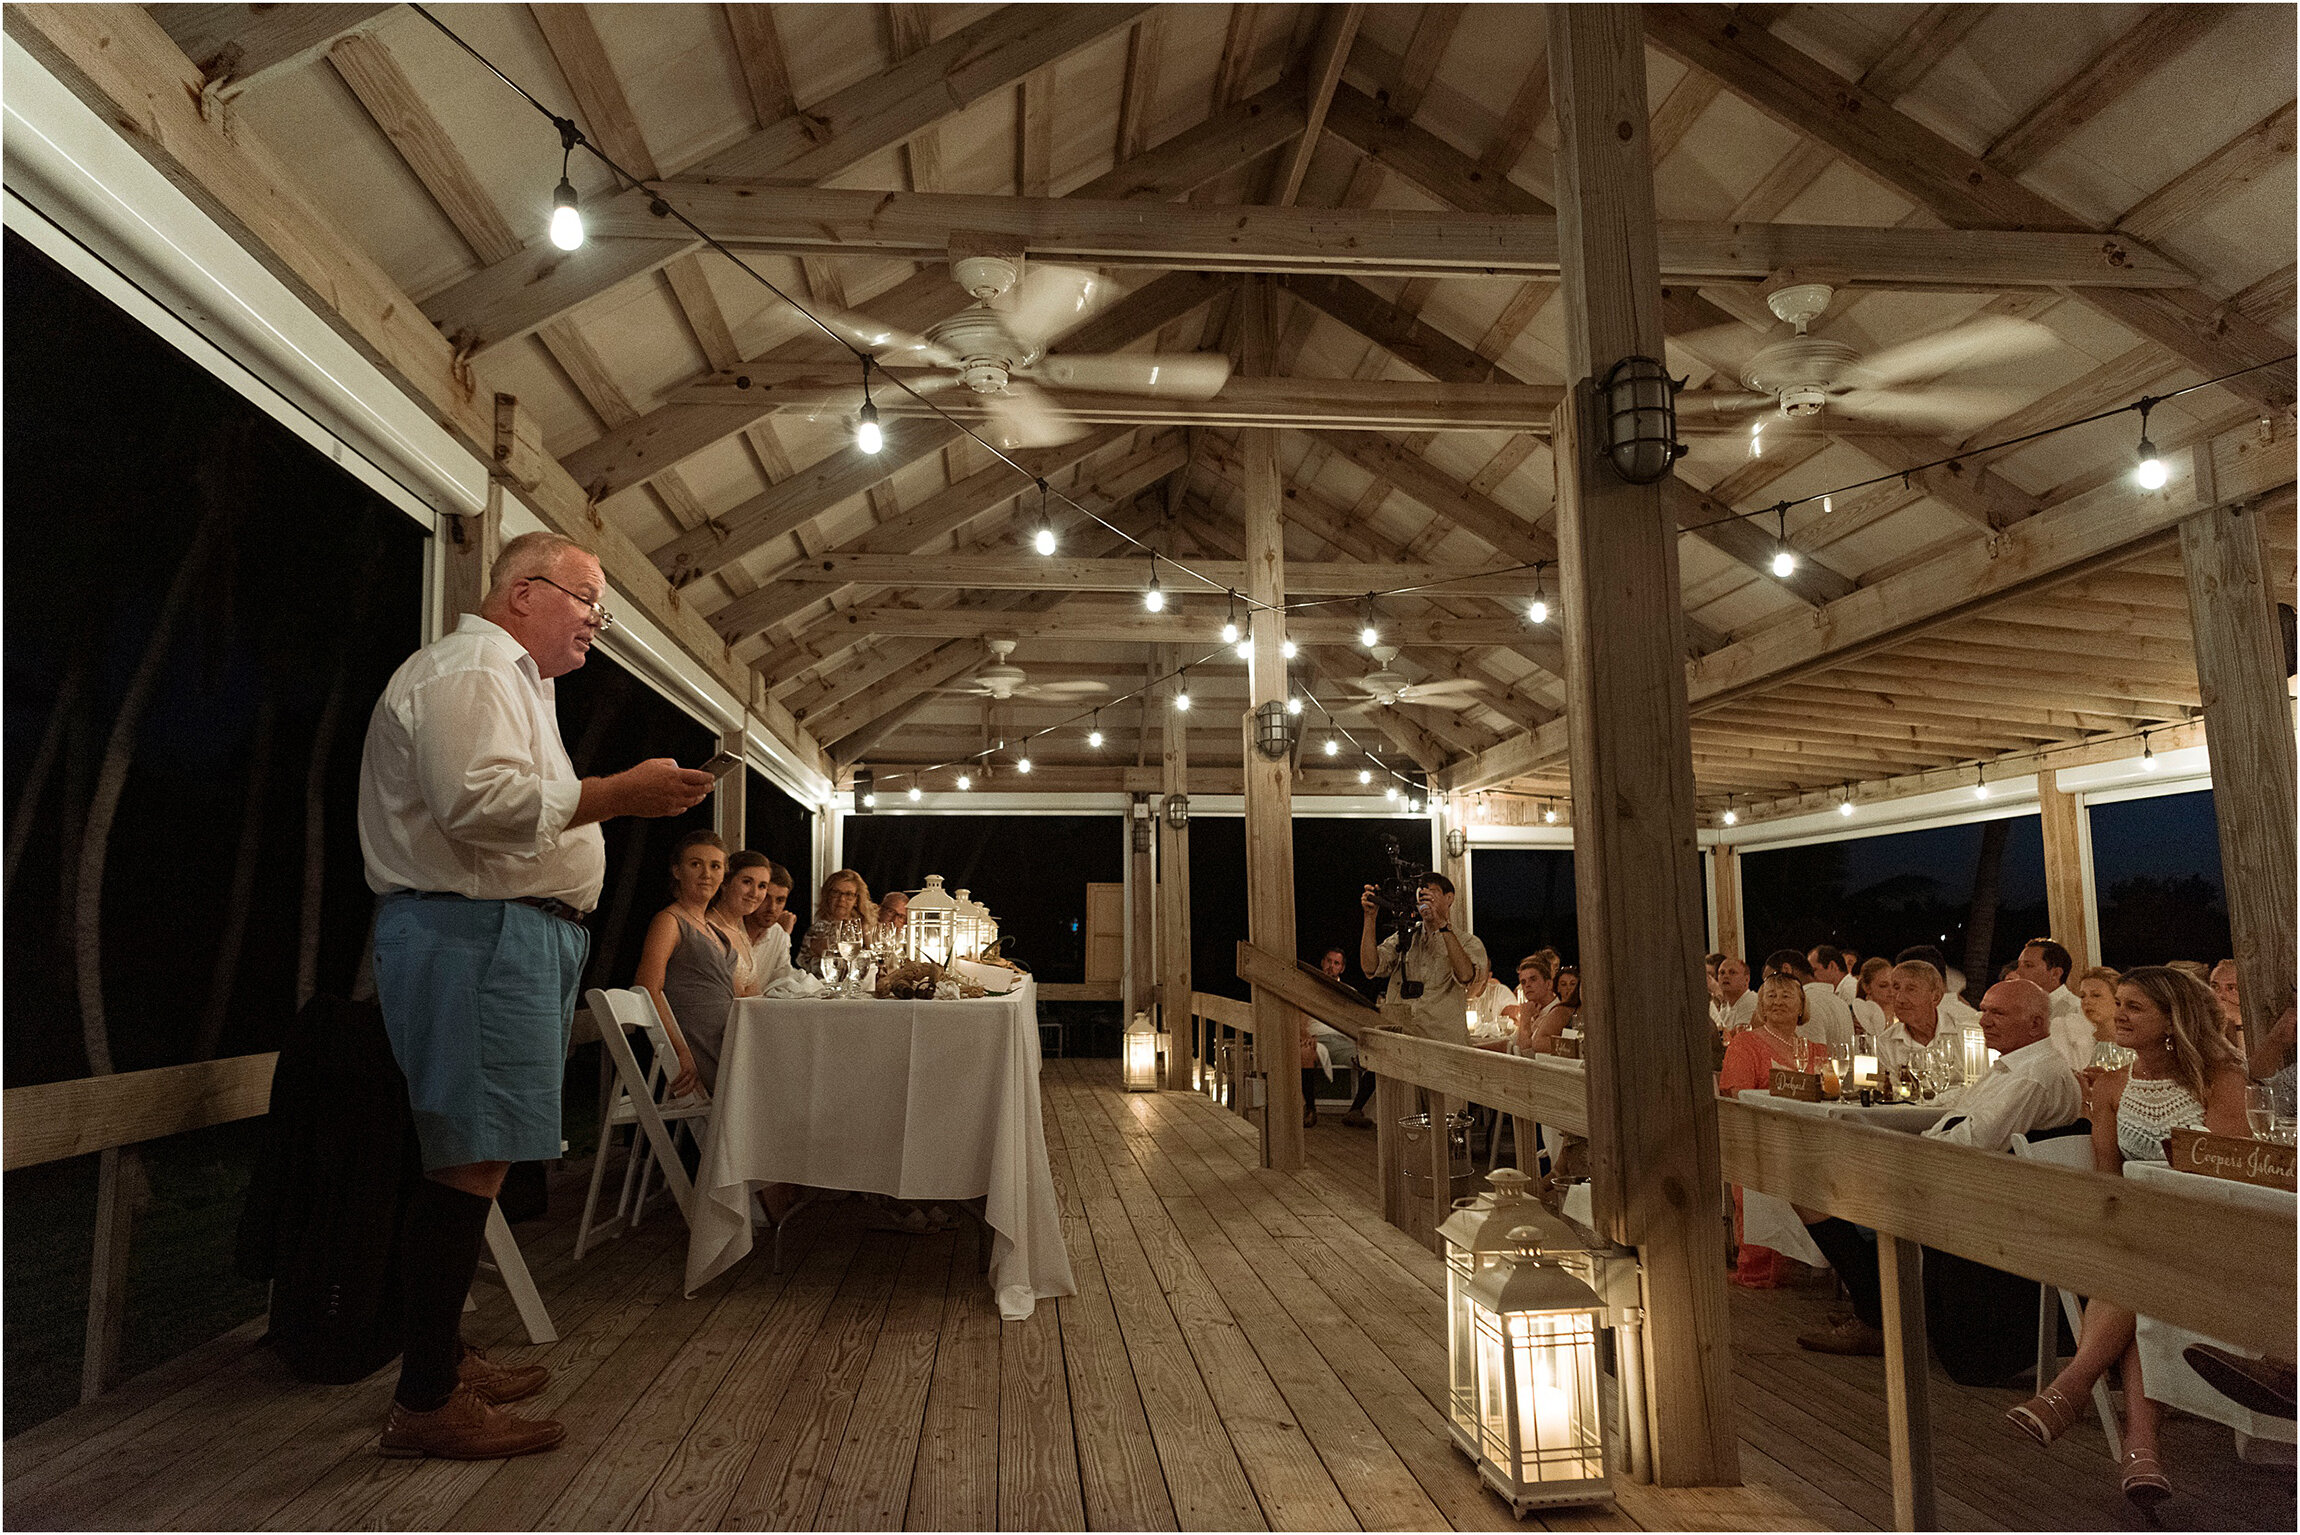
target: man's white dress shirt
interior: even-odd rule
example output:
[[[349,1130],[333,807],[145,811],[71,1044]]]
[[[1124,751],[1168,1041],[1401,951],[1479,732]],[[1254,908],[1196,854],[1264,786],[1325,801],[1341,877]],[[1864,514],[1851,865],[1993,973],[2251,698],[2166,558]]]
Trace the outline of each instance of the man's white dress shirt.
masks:
[[[790,934],[778,923],[770,923],[766,930],[752,945],[751,958],[753,978],[761,995],[776,981],[789,974],[792,968],[790,956]]]
[[[1939,1012],[1944,1022],[1944,1027],[1953,1027],[1960,1030],[1967,1025],[1977,1025],[1980,1017],[1978,1010],[1965,1002],[1957,992],[1950,991],[1945,993],[1939,1005]]]
[[[1853,1041],[1856,1020],[1853,1011],[1831,986],[1818,982],[1804,983],[1808,1017],[1799,1030],[1801,1037],[1833,1049],[1850,1048]]]
[[[1757,1004],[1757,992],[1753,987],[1735,1001],[1724,1006],[1723,1015],[1726,1027],[1736,1029],[1748,1027],[1753,1019]]]
[[[2050,1039],[2073,1071],[2081,1071],[2091,1064],[2096,1042],[2091,1022],[2083,1015],[2081,1000],[2064,985],[2047,994],[2050,1005]]]
[[[1858,996],[1859,978],[1857,974],[1847,973],[1834,985],[1838,995],[1849,1004],[1855,1001]]]
[[[1930,1039],[1919,1042],[1906,1024],[1895,1018],[1873,1033],[1880,1070],[1897,1075],[1901,1067],[1912,1063],[1919,1054],[1936,1047],[1961,1049],[1961,1035],[1952,1029],[1945,1018],[1937,1018],[1937,1028]]]
[[[1957,1106],[1924,1134],[1931,1138],[2003,1153],[2009,1150],[2012,1136],[2066,1125],[2079,1117],[2084,1108],[2080,1084],[2048,1037],[1999,1057],[1983,1079],[1960,1090]]]
[[[394,674],[375,706],[365,742],[357,823],[370,887],[380,893],[405,890],[455,893],[474,899],[550,898],[587,912],[597,905],[604,875],[604,838],[597,823],[570,828],[582,790],[560,737],[553,688],[522,645],[498,625],[466,613],[452,632],[409,658]]]
[[[1867,999],[1854,997],[1847,1004],[1851,1010],[1857,1027],[1873,1037],[1883,1032],[1891,1021],[1880,1005]]]

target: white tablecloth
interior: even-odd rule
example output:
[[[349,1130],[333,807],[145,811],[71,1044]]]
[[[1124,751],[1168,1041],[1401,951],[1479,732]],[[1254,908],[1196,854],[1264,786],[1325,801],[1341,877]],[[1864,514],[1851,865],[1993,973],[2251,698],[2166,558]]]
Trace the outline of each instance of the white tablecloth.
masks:
[[[1075,1293],[1043,1132],[1034,985],[1027,982],[1010,996],[951,1002],[785,999],[740,999],[729,1020],[712,1117],[698,1174],[686,1282],[689,1295],[727,1269],[752,1248],[752,1191],[774,1183],[874,1192],[910,1200],[957,1200],[986,1195],[985,1217],[994,1234],[989,1276],[1004,1318],[1030,1317],[1037,1300]]]
[[[2213,1421],[2223,1423],[2250,1437],[2292,1443],[2297,1439],[2294,1420],[2263,1417],[2246,1410],[2204,1382],[2182,1359],[2182,1350],[2196,1342],[2209,1342],[2236,1354],[2257,1358],[2260,1352],[2215,1340],[2143,1315],[2137,1319],[2136,1330],[2147,1397]],[[2160,1162],[2126,1161],[2125,1175],[2182,1196],[2293,1213],[2297,1207],[2294,1193],[2175,1170]]]
[[[1741,1102],[1761,1109],[1862,1124],[1909,1133],[1921,1133],[1948,1111],[1946,1098],[1923,1104],[1893,1104],[1864,1107],[1856,1102],[1809,1102],[1775,1097],[1765,1090],[1744,1090],[1738,1095]],[[1745,1189],[1743,1198],[1742,1233],[1744,1242],[1767,1247],[1816,1268],[1829,1265],[1789,1201],[1754,1189]]]

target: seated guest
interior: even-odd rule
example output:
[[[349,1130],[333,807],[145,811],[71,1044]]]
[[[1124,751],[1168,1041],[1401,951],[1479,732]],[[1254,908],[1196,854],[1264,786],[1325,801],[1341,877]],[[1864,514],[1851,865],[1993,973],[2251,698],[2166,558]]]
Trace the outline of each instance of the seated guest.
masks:
[[[1809,993],[1793,976],[1777,973],[1768,976],[1755,994],[1758,999],[1751,1026],[1731,1035],[1718,1077],[1718,1091],[1725,1096],[1737,1096],[1741,1091],[1768,1089],[1774,1067],[1799,1071],[1817,1070],[1825,1052],[1803,1035],[1808,1019]],[[1733,1192],[1735,1208],[1736,1265],[1730,1282],[1745,1288],[1778,1287],[1780,1253],[1760,1245],[1740,1242],[1742,1191],[1737,1185]]]
[[[1963,980],[1962,972],[1949,965],[1940,950],[1930,945],[1918,945],[1903,950],[1896,958],[1896,965],[1913,960],[1921,960],[1931,965],[1942,978],[1944,991],[1941,1007],[1947,1021],[1960,1029],[1978,1021],[1979,1014],[1961,995]]]
[[[1724,957],[1721,952],[1711,952],[1704,956],[1705,983],[1712,1026],[1720,1030],[1725,1027],[1718,974],[1718,968]]]
[[[2139,967],[2125,974],[2117,984],[2116,1041],[2137,1053],[2129,1069],[2095,1075],[2092,1093],[2092,1144],[2096,1171],[2119,1176],[2127,1160],[2164,1161],[2163,1138],[2175,1128],[2201,1128],[2226,1137],[2245,1135],[2244,1073],[2222,1034],[2217,1001],[2209,989],[2166,967]],[[2128,1500],[2151,1509],[2172,1492],[2159,1458],[2158,1409],[2146,1396],[2132,1311],[2098,1298],[2086,1304],[2076,1355],[2038,1395],[2007,1413],[2008,1420],[2042,1444],[2050,1444],[2076,1422],[2077,1408],[2111,1367],[2119,1370],[2125,1399],[2121,1488]]]
[[[1884,1030],[1891,1021],[1893,1009],[1893,963],[1877,956],[1863,964],[1856,977],[1856,992],[1847,1002],[1859,1030],[1873,1038]]]
[[[711,905],[711,916],[741,940],[736,973],[737,995],[757,995],[789,968],[788,934],[781,923],[789,890],[787,872],[757,851],[743,850],[730,854],[726,875]]]
[[[1946,1022],[1940,1007],[1946,996],[1938,973],[1929,964],[1913,961],[1895,968],[1893,987],[1895,1010],[1892,1019],[1872,1036],[1880,1069],[1897,1077],[1904,1068],[1911,1067],[1919,1056],[1941,1044],[1940,1035]],[[1961,1031],[1950,1030],[1949,1041],[1958,1041]]]
[[[2200,961],[2190,960],[2173,960],[2167,962],[2166,967],[2190,977],[2211,990],[2210,969]]]
[[[2232,1037],[2240,1038],[2242,1027],[2240,996],[2239,968],[2233,958],[2226,958],[2215,964],[2209,973],[2209,983]]]
[[[859,873],[851,869],[840,869],[826,878],[821,889],[814,916],[796,962],[807,969],[816,969],[825,954],[833,950],[841,924],[853,921],[862,923],[865,945],[875,925],[875,913],[867,884]]]
[[[1513,1026],[1515,1048],[1519,1054],[1541,1053],[1552,1049],[1572,1018],[1572,1012],[1556,998],[1553,965],[1546,955],[1538,952],[1520,959],[1517,970],[1519,1002],[1503,1011]]]
[[[1999,1153],[2008,1151],[2015,1133],[2031,1137],[2075,1123],[2083,1108],[2081,1088],[2050,1041],[2050,1008],[2041,990],[2017,978],[1991,987],[1979,1016],[1990,1047],[2001,1053],[1984,1079],[1963,1089],[1955,1107],[1924,1133],[1929,1138]],[[2035,1359],[2038,1284],[2033,1279],[2005,1273],[1952,1254],[1926,1248],[1921,1261],[1929,1339],[1945,1371],[1961,1385],[2000,1385]],[[1842,1355],[1882,1355],[1884,1347],[1876,1245],[1872,1233],[1841,1218],[1809,1219],[1808,1233],[1830,1261],[1850,1294],[1855,1316],[1830,1328],[1797,1338],[1802,1349]],[[1928,986],[1939,973],[1926,964]]]
[[[1851,1049],[1855,1032],[1855,1020],[1851,1008],[1838,994],[1833,984],[1823,984],[1816,979],[1805,955],[1785,949],[1768,956],[1764,969],[1768,977],[1778,974],[1789,976],[1801,985],[1807,997],[1807,1020],[1803,1035],[1828,1050]]]
[[[1817,945],[1807,951],[1806,958],[1814,981],[1837,989],[1840,999],[1850,1002],[1856,993],[1858,977],[1849,971],[1843,952],[1832,945]]]
[[[1747,1028],[1757,1008],[1757,996],[1750,988],[1750,973],[1746,962],[1737,955],[1725,954],[1718,965],[1719,1001],[1723,1009],[1723,1026],[1730,1030]]]
[[[889,891],[880,898],[877,907],[877,924],[883,935],[891,931],[897,938],[907,926],[907,914],[909,895],[901,891]]]
[[[1576,1017],[1569,1027],[1580,1026],[1579,1015],[1584,1003],[1577,966],[1559,965],[1555,973],[1555,985],[1559,1004],[1573,1013]]]
[[[672,903],[654,916],[645,935],[634,983],[649,992],[678,1062],[671,1073],[673,1094],[682,1097],[714,1085],[727,1016],[737,992],[736,971],[740,941],[709,911],[725,875],[727,856],[723,843],[712,831],[692,831],[675,848],[671,867]]]
[[[2085,1018],[2081,1001],[2067,984],[2074,968],[2069,950],[2049,937],[2031,940],[2023,946],[2016,963],[2018,975],[2046,992],[2052,1008],[2051,1021],[2052,1038],[2073,1070],[2082,1070],[2090,1064],[2095,1041],[2092,1026]]]
[[[2114,1042],[2115,988],[2119,978],[2117,970],[2104,966],[2096,966],[2085,971],[2077,980],[2074,987],[2094,1044]]]

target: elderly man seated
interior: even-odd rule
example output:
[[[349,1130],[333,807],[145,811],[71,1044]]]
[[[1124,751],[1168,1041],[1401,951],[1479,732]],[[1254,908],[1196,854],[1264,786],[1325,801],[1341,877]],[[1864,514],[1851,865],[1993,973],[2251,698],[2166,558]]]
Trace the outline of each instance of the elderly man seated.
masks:
[[[1924,961],[1909,961],[1892,968],[1892,1019],[1874,1037],[1880,1068],[1897,1075],[1928,1051],[1957,1048],[1962,1031],[1952,1024],[1944,1012],[1945,988],[1938,971]]]
[[[1984,997],[1980,1018],[1989,1046],[2000,1053],[1987,1076],[1963,1089],[1951,1110],[1924,1134],[1929,1138],[1998,1153],[2008,1152],[2014,1134],[2034,1136],[2076,1125],[2084,1107],[2081,1086],[2050,1038],[2050,1004],[2041,988],[2014,978],[1994,985]],[[1956,1255],[1929,1248],[1922,1255],[1928,1334],[1945,1371],[1961,1385],[2001,1385],[2034,1360],[2037,1281],[1993,1269]],[[1843,1280],[1852,1297],[1853,1315],[1830,1328],[1798,1337],[1799,1346],[1813,1351],[1849,1355],[1882,1355],[1883,1343],[1878,1257],[1873,1233],[1840,1218],[1813,1217],[1807,1231]]]

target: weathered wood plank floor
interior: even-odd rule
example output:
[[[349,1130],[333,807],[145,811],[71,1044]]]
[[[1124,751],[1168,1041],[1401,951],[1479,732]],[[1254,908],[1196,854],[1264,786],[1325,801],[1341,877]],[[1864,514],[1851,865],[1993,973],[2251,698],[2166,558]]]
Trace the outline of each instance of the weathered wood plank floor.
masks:
[[[522,1461],[458,1465],[383,1460],[372,1452],[392,1373],[349,1387],[312,1387],[290,1379],[250,1325],[5,1445],[5,1519],[12,1528],[1502,1529],[1514,1525],[1447,1442],[1436,1405],[1445,1373],[1437,1261],[1381,1222],[1370,1199],[1371,1134],[1328,1126],[1311,1133],[1312,1167],[1291,1178],[1254,1169],[1254,1127],[1194,1096],[1120,1094],[1113,1062],[1049,1062],[1045,1083],[1048,1135],[1080,1294],[1003,1325],[982,1282],[974,1229],[918,1239],[864,1229],[860,1203],[835,1204],[795,1240],[786,1274],[749,1262],[691,1301],[678,1295],[685,1229],[668,1210],[574,1263],[570,1256],[580,1175],[553,1188],[553,1217],[520,1230],[563,1341],[527,1349],[500,1295],[466,1321],[473,1339],[553,1365],[556,1378],[535,1407],[568,1423],[566,1446]],[[1790,1336],[1820,1313],[1817,1296],[1736,1295],[1746,1489],[1685,1494],[1624,1486],[1620,1508],[1527,1522],[1559,1529],[1866,1528],[1890,1523],[1877,1365],[1799,1355]],[[1952,1527],[2097,1528],[2127,1524],[2094,1429],[2045,1454],[1998,1436],[1992,1420],[2009,1393],[1966,1393],[1936,1381],[1944,1513]],[[2208,1457],[2218,1488],[2167,1507],[2169,1525],[2292,1528],[2291,1473],[2234,1465],[2225,1436],[2183,1423],[2173,1447]]]

